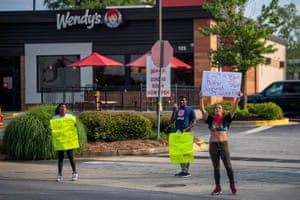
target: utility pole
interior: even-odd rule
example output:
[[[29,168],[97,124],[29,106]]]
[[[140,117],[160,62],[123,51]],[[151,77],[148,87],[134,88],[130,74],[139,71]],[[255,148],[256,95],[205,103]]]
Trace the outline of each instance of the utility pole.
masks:
[[[36,11],[36,0],[33,0],[33,11]]]
[[[159,69],[160,67],[159,74],[159,87],[157,101],[156,110],[157,108],[157,138],[160,139],[160,115],[161,101],[161,74],[163,59],[163,57],[161,57],[160,63]],[[161,56],[162,56],[164,50],[164,46],[162,42],[162,12],[161,1],[163,0],[158,0],[155,2],[159,5],[155,5],[158,6],[158,29],[159,41],[161,41]]]

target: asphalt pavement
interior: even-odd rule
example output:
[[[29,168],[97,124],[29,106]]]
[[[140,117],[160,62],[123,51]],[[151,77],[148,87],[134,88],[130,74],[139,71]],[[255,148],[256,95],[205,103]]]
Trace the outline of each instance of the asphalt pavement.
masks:
[[[290,143],[296,136],[300,126],[289,122],[294,127],[289,128],[287,124],[276,130],[272,130],[272,135],[268,134],[268,126],[260,128],[253,124],[249,124],[249,129],[243,124],[233,123],[234,128],[241,135],[230,134],[231,141],[239,141],[239,152],[235,152],[232,161],[237,182],[238,195],[232,195],[230,191],[227,177],[223,165],[221,171],[221,181],[223,193],[217,196],[211,196],[210,193],[214,186],[211,162],[207,151],[207,147],[195,152],[195,161],[191,165],[191,177],[185,178],[173,177],[180,170],[178,165],[171,164],[167,153],[163,153],[141,156],[108,156],[86,157],[77,157],[76,161],[79,175],[78,181],[71,181],[71,169],[67,160],[64,161],[64,179],[61,183],[55,181],[57,166],[57,160],[37,161],[0,161],[0,200],[43,199],[49,200],[56,199],[61,199],[63,194],[64,200],[85,199],[166,199],[170,200],[183,199],[226,199],[267,200],[298,199],[300,194],[300,164],[299,153],[295,152],[294,145],[298,143],[298,137],[292,145],[282,140],[289,135]],[[265,142],[275,143],[290,149],[286,151],[270,146]],[[257,140],[256,134],[263,131],[265,136],[259,138],[264,142],[255,144],[251,141]],[[208,128],[199,123],[194,131],[202,133]],[[280,153],[270,154],[270,147]],[[252,148],[252,155],[245,154]],[[262,150],[256,153],[253,149]],[[201,134],[206,140],[208,136]],[[231,149],[235,150],[234,142]],[[285,133],[288,129],[292,133]]]
[[[22,162],[2,161],[0,167],[0,180],[1,186],[0,199],[19,199],[12,196],[18,191],[21,183],[21,187],[26,189],[25,193],[34,199],[37,194],[45,187],[52,188],[59,191],[68,186],[67,192],[71,191],[78,192],[78,188],[83,191],[88,191],[92,188],[109,188],[117,191],[126,189],[132,192],[149,192],[152,194],[163,194],[161,193],[175,194],[184,197],[184,199],[210,199],[215,198],[210,195],[214,185],[211,165],[208,157],[200,154],[208,155],[206,153],[197,152],[195,162],[191,164],[191,169],[192,177],[184,178],[173,177],[173,174],[179,170],[179,166],[171,164],[167,156],[163,154],[152,156],[137,156],[103,157],[76,158],[79,176],[78,181],[71,181],[71,170],[67,160],[65,160],[64,175],[64,180],[61,182],[55,182],[56,170],[56,160],[44,161],[28,161]],[[227,180],[226,173],[222,169],[222,183],[223,193],[217,197],[220,199],[258,199],[264,200],[269,199],[275,200],[290,199],[296,199],[300,196],[299,184],[299,163],[292,165],[289,163],[277,163],[265,161],[259,164],[253,161],[233,160],[235,172],[239,180],[237,181],[238,195],[232,195],[229,188],[229,184]],[[283,170],[287,171],[290,175],[298,177],[290,177],[284,181],[278,181],[286,178],[285,176],[280,177]],[[50,190],[45,192],[43,199],[47,199],[46,196]],[[153,199],[153,197],[145,197],[142,199]],[[129,194],[123,193],[124,199]],[[89,196],[83,192],[87,196],[84,198],[89,199]]]

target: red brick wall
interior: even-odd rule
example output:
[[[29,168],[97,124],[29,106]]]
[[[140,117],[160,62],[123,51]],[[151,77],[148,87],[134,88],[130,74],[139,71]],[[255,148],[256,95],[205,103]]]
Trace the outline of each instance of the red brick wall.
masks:
[[[162,7],[175,7],[192,6],[197,6],[202,5],[204,4],[206,0],[161,0],[161,3]]]
[[[217,36],[209,36],[207,37],[201,34],[198,30],[199,27],[204,27],[211,26],[215,24],[215,21],[210,19],[194,19],[194,72],[194,86],[198,86],[197,87],[201,86],[202,80],[202,72],[205,71],[212,71],[217,69],[213,68],[212,69],[210,62],[208,58],[208,53],[210,49],[217,49]],[[221,97],[209,97],[205,98],[205,105],[220,101],[223,99]]]

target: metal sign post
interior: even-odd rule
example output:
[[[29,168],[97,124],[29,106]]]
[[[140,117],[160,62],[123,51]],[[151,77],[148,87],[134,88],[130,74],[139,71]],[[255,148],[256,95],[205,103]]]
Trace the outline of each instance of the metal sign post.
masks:
[[[158,93],[157,110],[158,110],[157,115],[157,139],[160,139],[160,115],[161,111],[160,108],[162,107],[161,100],[161,73],[164,60],[164,43],[161,39],[160,50],[160,62],[159,69],[160,67],[159,72],[159,82]]]
[[[160,137],[160,112],[161,112],[160,108],[162,107],[161,96],[161,80],[162,68],[167,67],[171,62],[173,55],[173,49],[169,42],[167,41],[162,40],[158,40],[153,46],[151,50],[152,54],[151,55],[153,61],[156,66],[159,66],[159,81],[158,88],[157,107],[157,134],[158,140]]]

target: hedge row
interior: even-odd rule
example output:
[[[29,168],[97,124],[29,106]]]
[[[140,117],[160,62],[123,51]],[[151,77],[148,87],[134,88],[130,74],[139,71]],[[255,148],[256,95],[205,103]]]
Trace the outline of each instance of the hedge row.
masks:
[[[126,112],[106,112],[86,111],[81,113],[78,117],[86,127],[88,141],[101,141],[106,142],[126,140],[139,139],[153,139],[157,138],[157,119],[156,115],[152,113]],[[160,125],[160,132],[163,134],[167,134],[173,130],[174,130],[173,126],[170,122],[170,115],[165,115],[161,117]]]
[[[269,120],[282,119],[284,115],[283,114],[282,110],[277,104],[270,102],[266,103],[261,103],[255,104],[251,103],[247,104],[247,108],[246,110],[242,110],[238,107],[237,110],[235,114],[235,119],[238,120],[245,120],[250,118],[254,115],[259,118]],[[215,106],[217,104],[221,104],[223,108],[224,112],[224,114],[227,114],[230,110],[232,106],[233,103],[229,101],[221,101],[221,102],[210,105],[206,107],[206,109],[208,113],[213,115]]]

